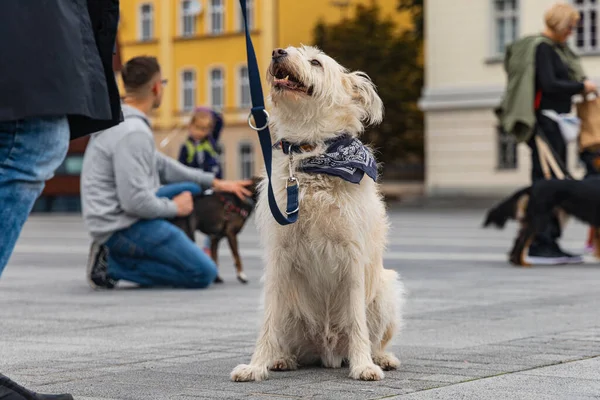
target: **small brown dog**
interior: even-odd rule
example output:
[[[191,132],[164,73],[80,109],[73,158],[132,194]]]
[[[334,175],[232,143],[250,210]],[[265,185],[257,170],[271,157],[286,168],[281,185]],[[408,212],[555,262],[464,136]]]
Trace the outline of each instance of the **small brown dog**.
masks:
[[[252,178],[253,184],[247,188],[251,191],[252,196],[243,201],[233,194],[208,191],[194,197],[194,211],[189,217],[172,219],[173,223],[184,231],[189,238],[195,241],[195,231],[199,231],[209,236],[211,240],[211,252],[212,258],[218,267],[218,247],[220,240],[226,237],[234,258],[237,279],[243,283],[248,283],[248,279],[243,269],[238,247],[237,235],[241,232],[247,220],[254,209],[257,198],[257,185],[260,179]],[[223,283],[219,273],[215,279],[215,283]]]

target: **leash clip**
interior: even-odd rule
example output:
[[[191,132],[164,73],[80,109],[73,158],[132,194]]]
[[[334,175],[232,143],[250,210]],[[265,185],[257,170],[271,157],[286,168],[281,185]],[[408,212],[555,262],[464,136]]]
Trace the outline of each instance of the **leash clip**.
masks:
[[[287,216],[297,213],[299,210],[299,205],[297,201],[297,196],[299,184],[297,179],[294,175],[293,170],[293,157],[292,146],[290,143],[288,149],[289,171],[289,176],[286,183],[286,188],[288,192],[288,198],[293,191],[296,201],[296,208],[292,210],[285,210]],[[290,204],[288,201],[288,207]]]
[[[292,185],[297,184],[297,180],[293,172],[293,159],[292,144],[289,144],[288,151],[289,177],[287,181],[287,187],[294,186]]]
[[[269,120],[270,116],[268,112],[264,109],[263,110],[262,110],[265,115],[266,119],[266,120],[265,124],[261,127],[260,128],[253,125],[252,121],[253,117],[252,113],[249,114],[248,119],[248,124],[250,128],[256,131],[261,131],[268,127]]]

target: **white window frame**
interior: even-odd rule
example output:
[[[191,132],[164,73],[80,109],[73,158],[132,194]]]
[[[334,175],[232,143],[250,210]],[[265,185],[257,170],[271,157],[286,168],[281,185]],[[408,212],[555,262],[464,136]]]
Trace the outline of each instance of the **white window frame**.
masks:
[[[248,21],[248,27],[251,32],[255,27],[255,14],[254,9],[255,11],[254,3],[255,5],[255,0],[246,0],[246,6]],[[238,7],[236,7],[237,15],[238,31],[242,32],[245,30],[244,25],[243,14],[238,1]]]
[[[520,33],[521,17],[520,13],[522,0],[490,0],[491,8],[491,55],[494,57],[498,57],[503,55],[505,46],[511,43],[519,37]],[[500,20],[504,21],[504,48],[499,50],[498,21]],[[505,4],[514,1],[515,3],[515,9],[506,10],[506,6],[503,11],[498,11],[495,4],[499,1],[503,1]],[[506,22],[508,21],[512,21],[513,17],[515,19],[514,36],[513,33],[513,25]]]
[[[577,49],[581,53],[595,53],[600,52],[600,34],[599,30],[600,6],[600,2],[593,3],[588,0],[584,0],[584,4],[575,4],[577,3],[573,0],[571,2],[574,7],[580,12],[581,18],[580,24],[577,29],[573,32],[572,43],[573,47]],[[595,11],[596,21],[596,33],[595,37],[596,43],[595,48],[591,42],[592,38],[591,33],[591,29],[588,24],[591,20],[591,13]],[[583,44],[581,47],[578,43],[578,37],[581,29],[583,36]]]
[[[239,171],[238,169],[239,175],[239,179],[248,179],[253,177],[255,165],[254,152],[254,145],[250,142],[244,141],[239,144],[238,149]],[[242,153],[242,149],[246,148],[247,147],[251,150],[247,155],[248,159],[246,159],[246,153]],[[246,163],[249,163],[249,177],[244,174],[246,167]]]
[[[241,109],[250,109],[252,106],[250,91],[248,68],[246,65],[243,65],[238,68],[237,73],[238,102],[238,107]],[[243,99],[245,94],[247,94],[247,99]],[[245,78],[243,74],[244,70],[246,74]],[[246,102],[243,101],[246,100]]]
[[[216,110],[221,111],[225,108],[226,101],[225,84],[226,74],[224,66],[211,66],[208,71],[208,96],[210,107]],[[216,87],[220,87],[221,91],[221,104],[215,104],[214,101],[213,91]],[[213,81],[213,72],[219,70],[221,73],[220,85],[215,85]]]
[[[183,112],[189,112],[193,111],[196,107],[197,74],[194,68],[186,68],[181,70],[180,75],[180,107]],[[191,92],[192,105],[186,103],[186,94]],[[191,73],[192,79],[191,81],[186,80],[186,75]]]
[[[154,5],[148,1],[144,3],[140,4],[138,11],[138,19],[139,29],[138,36],[141,41],[150,41],[154,39]],[[143,12],[145,7],[150,7],[149,20],[149,34],[145,36],[144,28],[144,24],[147,14]]]
[[[212,35],[219,35],[225,33],[225,25],[226,21],[225,14],[225,0],[207,0],[208,4],[208,12],[206,13],[207,23],[206,25],[208,33]],[[216,14],[220,15],[221,23],[220,30],[215,30],[215,27],[213,25],[213,15],[218,15]],[[217,1],[220,3],[216,8],[213,2]]]
[[[190,11],[192,11],[192,0],[181,0],[180,5],[179,32],[181,37],[191,37],[195,36],[196,32],[196,15]],[[186,31],[186,23],[189,23],[189,28],[190,26],[192,30]]]

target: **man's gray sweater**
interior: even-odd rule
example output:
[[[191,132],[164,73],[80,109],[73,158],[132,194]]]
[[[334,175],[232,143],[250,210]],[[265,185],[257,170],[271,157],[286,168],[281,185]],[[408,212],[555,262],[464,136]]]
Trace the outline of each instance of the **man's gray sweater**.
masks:
[[[171,218],[176,216],[177,208],[173,201],[165,198],[158,198],[155,194],[161,184],[188,181],[194,182],[206,188],[212,186],[214,174],[187,167],[157,151],[148,118],[140,111],[124,104],[123,109],[125,120],[117,126],[93,135],[85,152],[81,177],[81,192],[83,219],[93,239],[101,243],[107,241],[114,232],[127,228],[141,219]]]

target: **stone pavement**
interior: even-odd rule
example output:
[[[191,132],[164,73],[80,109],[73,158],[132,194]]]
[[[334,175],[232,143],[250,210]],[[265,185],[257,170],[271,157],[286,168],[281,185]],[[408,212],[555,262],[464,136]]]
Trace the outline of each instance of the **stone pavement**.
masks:
[[[0,371],[44,393],[70,391],[79,400],[122,399],[163,399],[186,400],[211,399],[453,399],[600,399],[600,265],[592,260],[586,265],[519,269],[508,266],[504,259],[516,227],[513,223],[506,231],[481,230],[482,211],[394,210],[391,216],[393,230],[385,266],[400,271],[409,293],[405,312],[406,326],[393,348],[403,362],[399,371],[387,372],[384,381],[371,383],[353,381],[347,377],[348,370],[302,369],[294,372],[272,373],[270,380],[258,383],[230,383],[228,374],[236,364],[249,362],[258,327],[261,262],[254,226],[248,226],[240,240],[250,284],[237,283],[228,249],[221,250],[224,285],[204,290],[143,290],[130,287],[108,292],[92,292],[84,280],[88,241],[78,216],[35,216],[29,222],[0,284]],[[580,250],[587,233],[584,227],[572,222],[565,234],[565,249]]]

